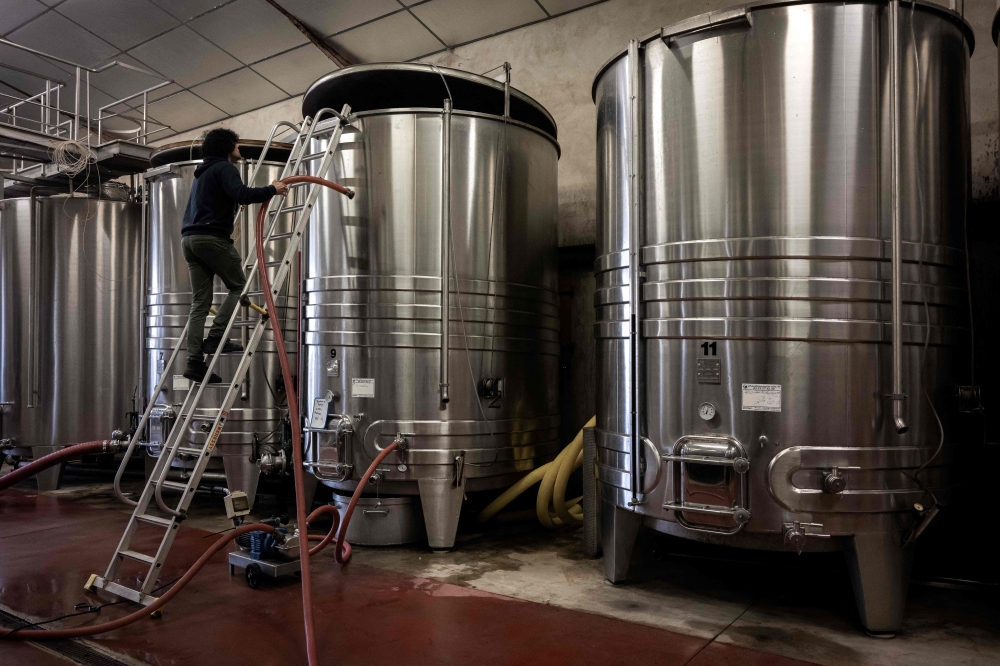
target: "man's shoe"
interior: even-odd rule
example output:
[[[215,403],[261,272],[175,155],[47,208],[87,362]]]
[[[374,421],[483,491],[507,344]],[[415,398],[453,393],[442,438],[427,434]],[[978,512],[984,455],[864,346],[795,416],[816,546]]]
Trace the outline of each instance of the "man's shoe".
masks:
[[[218,348],[221,338],[213,338],[211,337],[204,340],[201,349],[204,354],[214,354]],[[222,348],[222,353],[224,354],[244,351],[244,347],[240,344],[227,339]]]
[[[208,365],[202,360],[197,360],[189,359],[185,370],[183,376],[188,379],[197,383],[201,383],[204,379],[208,371]],[[222,379],[219,375],[212,373],[208,380],[209,384],[221,383]]]

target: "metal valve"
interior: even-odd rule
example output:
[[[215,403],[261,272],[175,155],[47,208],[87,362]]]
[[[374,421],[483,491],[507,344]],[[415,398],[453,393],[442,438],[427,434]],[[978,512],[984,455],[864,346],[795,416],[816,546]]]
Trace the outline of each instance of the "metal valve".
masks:
[[[826,492],[833,494],[840,494],[846,487],[846,479],[835,466],[832,470],[824,475],[823,483],[823,487]]]
[[[791,523],[785,523],[784,544],[794,547],[800,555],[806,544],[807,537],[822,538],[830,538],[830,535],[815,531],[810,532],[809,529],[818,530],[822,530],[824,525],[816,523],[801,523],[797,521]]]

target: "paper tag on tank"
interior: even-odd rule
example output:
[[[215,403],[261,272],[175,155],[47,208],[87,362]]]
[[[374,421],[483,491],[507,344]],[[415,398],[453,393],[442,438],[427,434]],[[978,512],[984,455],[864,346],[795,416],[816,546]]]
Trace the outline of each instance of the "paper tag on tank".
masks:
[[[742,388],[742,411],[781,412],[781,384],[753,384],[743,383]]]
[[[375,398],[375,378],[352,378],[352,383],[351,398]]]

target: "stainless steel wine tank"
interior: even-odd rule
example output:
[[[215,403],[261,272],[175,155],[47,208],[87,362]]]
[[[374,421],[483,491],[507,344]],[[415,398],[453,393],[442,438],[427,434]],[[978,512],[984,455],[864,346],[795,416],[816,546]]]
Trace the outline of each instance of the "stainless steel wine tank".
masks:
[[[323,107],[352,106],[351,126],[344,132],[334,165],[325,176],[358,191],[353,201],[323,192],[310,222],[304,257],[303,413],[307,421],[307,459],[316,476],[339,492],[350,492],[380,449],[398,437],[405,451],[389,455],[370,490],[373,494],[420,495],[430,547],[451,548],[465,492],[502,487],[558,452],[557,167],[556,123],[537,102],[504,84],[461,71],[415,64],[378,64],[344,68],[317,81],[304,96],[303,114],[312,117]],[[325,148],[325,136],[308,150],[314,155]]]
[[[127,436],[130,424],[129,411],[138,411],[137,398],[139,337],[136,326],[140,307],[141,206],[135,203],[84,196],[55,195],[0,201],[0,432],[0,437],[22,450],[23,456],[36,458],[77,442],[109,439],[116,430]],[[36,475],[40,490],[58,488],[62,464]]]
[[[603,542],[608,579],[622,580],[640,523],[677,536],[748,548],[846,551],[863,623],[871,632],[895,632],[901,624],[911,546],[902,546],[947,489],[952,395],[967,378],[968,317],[963,234],[969,170],[968,67],[974,40],[968,24],[956,13],[919,0],[916,4],[893,2],[765,2],[696,17],[658,31],[611,60],[596,77],[593,92],[598,111],[597,330],[599,354],[597,444]]]

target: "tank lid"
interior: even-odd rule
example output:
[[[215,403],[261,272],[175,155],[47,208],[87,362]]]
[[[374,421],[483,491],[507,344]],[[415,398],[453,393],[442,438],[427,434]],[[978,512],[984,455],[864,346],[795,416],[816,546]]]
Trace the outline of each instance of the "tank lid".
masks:
[[[713,24],[734,16],[742,10],[742,14],[750,14],[752,10],[800,4],[820,4],[827,2],[833,4],[832,0],[761,0],[754,2],[731,6],[722,10],[700,14],[666,26],[641,39],[640,43],[644,44],[660,37],[666,31],[681,29],[692,32],[701,30]],[[961,14],[928,0],[913,0],[922,9],[937,13],[959,25],[969,45],[970,56],[975,47],[975,37],[971,25]],[[627,55],[627,49],[617,53],[607,60],[597,72],[592,85],[592,100],[596,102],[596,94],[597,84],[609,67],[619,59]],[[998,39],[1000,8],[993,20],[993,37],[995,44]],[[844,5],[841,0],[835,4]]]
[[[179,162],[202,160],[201,143],[201,138],[190,141],[176,142],[164,145],[156,149],[150,156],[151,168]],[[247,140],[241,139],[238,143],[241,155],[246,159],[256,160],[260,158],[265,142],[257,140]],[[267,161],[286,163],[291,153],[292,145],[287,143],[272,142],[266,157]]]
[[[303,116],[314,116],[320,109],[328,107],[339,111],[345,103],[350,105],[353,112],[361,112],[405,108],[423,108],[440,109],[444,98],[451,96],[454,109],[502,116],[504,108],[504,84],[484,76],[449,68],[417,63],[374,63],[343,68],[325,76],[313,83],[304,95],[302,106]],[[531,97],[512,87],[510,91],[510,117],[557,138],[556,122],[544,107]]]

